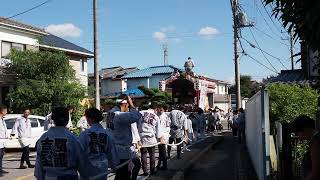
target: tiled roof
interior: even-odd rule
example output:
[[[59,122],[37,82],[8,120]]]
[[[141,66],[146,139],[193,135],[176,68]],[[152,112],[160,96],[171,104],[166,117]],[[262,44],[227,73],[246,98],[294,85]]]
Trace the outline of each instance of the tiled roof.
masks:
[[[43,30],[45,29],[38,28],[33,26],[18,22],[14,20],[9,19],[2,17],[0,17],[0,24],[5,25],[11,27],[13,27],[23,29],[29,31],[36,32],[42,34],[48,34]]]
[[[77,53],[82,53],[88,56],[93,56],[93,52],[90,51],[77,45],[63,39],[54,35],[50,34],[49,35],[43,36],[40,41],[40,46],[43,45],[51,47],[64,49],[73,51]]]
[[[122,77],[125,79],[136,78],[147,77],[151,77],[152,75],[161,74],[169,74],[173,73],[177,71],[182,71],[182,70],[173,66],[169,65],[167,66],[155,66],[139,70],[129,73]]]
[[[304,84],[312,84],[316,83],[316,79],[315,77],[310,79],[308,79],[302,69],[297,69],[295,70],[281,70],[281,72],[278,76],[270,78],[268,79],[272,82],[281,82],[286,83],[299,84],[303,85]]]
[[[120,78],[126,74],[137,70],[139,69],[135,67],[125,68],[123,68],[119,66],[118,67],[114,67],[102,69],[101,75],[103,79],[107,79],[112,78],[110,79]]]

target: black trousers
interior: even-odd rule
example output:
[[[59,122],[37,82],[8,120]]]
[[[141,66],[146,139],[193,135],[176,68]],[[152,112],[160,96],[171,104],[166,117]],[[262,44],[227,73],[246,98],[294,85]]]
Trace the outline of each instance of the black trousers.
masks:
[[[5,151],[4,147],[3,149],[2,147],[0,150],[0,171],[2,171],[2,163]]]
[[[159,154],[159,159],[157,167],[160,168],[162,162],[163,168],[167,168],[167,162],[166,149],[166,145],[164,144],[160,144],[159,146],[158,144]]]
[[[174,143],[172,142],[179,143],[182,141],[182,138],[174,138],[170,137],[169,140],[169,144],[170,144]],[[183,143],[181,143],[181,144],[177,146],[177,157],[180,158],[181,156],[181,149],[183,145]],[[171,148],[171,146],[168,146],[167,152],[168,154],[168,156],[170,156]]]
[[[132,168],[131,180],[136,180],[140,170],[141,166],[141,162],[139,157],[138,154],[135,154],[132,159],[132,163],[134,164],[133,170]]]
[[[149,172],[147,170],[147,153],[149,154],[150,158],[150,173],[154,173],[155,171],[155,147],[149,147],[145,148],[141,148],[140,150],[141,154],[142,168],[144,173],[145,173]]]
[[[20,165],[24,165],[24,162],[28,163],[27,164],[27,165],[31,165],[29,156],[30,152],[29,146],[26,146],[22,148],[22,154],[21,158]]]
[[[128,162],[127,164],[117,170],[116,169],[116,173],[115,180],[130,180],[130,174],[128,170]],[[120,164],[121,164],[129,160],[130,159],[120,159]]]
[[[233,129],[232,127],[232,130],[233,136],[237,136],[237,133],[238,129],[234,127]]]
[[[245,130],[243,129],[238,129],[238,141],[241,142],[245,142]]]

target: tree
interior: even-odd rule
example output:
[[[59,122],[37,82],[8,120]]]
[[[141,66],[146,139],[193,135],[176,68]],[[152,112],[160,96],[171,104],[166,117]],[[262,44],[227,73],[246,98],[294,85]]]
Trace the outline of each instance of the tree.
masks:
[[[314,118],[317,110],[317,100],[319,96],[318,92],[310,87],[301,87],[297,85],[293,85],[277,83],[271,83],[267,88],[269,92],[270,112],[270,118],[271,122],[279,121],[286,122],[291,122],[295,118],[300,115],[307,115],[310,117]]]
[[[299,38],[307,43],[307,45],[311,47],[311,49],[315,51],[318,50],[320,53],[320,33],[319,35],[320,29],[320,0],[263,0],[267,6],[269,3],[273,8],[273,15],[277,18],[281,20],[284,27],[288,29],[288,32],[293,32],[294,37],[297,39]],[[320,68],[320,60],[319,62],[320,57],[318,55],[318,63],[316,67]],[[300,59],[303,61],[306,59]]]
[[[141,87],[137,87],[146,95],[146,101],[158,104],[168,104],[172,103],[172,96],[171,94],[167,92],[163,92],[156,88],[147,88],[143,86],[139,86]],[[143,104],[148,104],[147,102]]]
[[[240,78],[240,82],[241,96],[244,97],[250,98],[251,97],[255,94],[260,90],[260,84],[257,82],[252,80],[252,77],[249,75],[241,75]],[[234,84],[232,87],[231,85],[229,92],[232,94],[236,94],[236,87]]]
[[[79,101],[85,97],[85,88],[76,80],[74,71],[69,64],[69,59],[64,53],[60,52],[34,51],[26,51],[12,51],[9,57],[11,62],[6,69],[8,73],[17,75],[17,86],[8,96],[12,103],[12,110],[17,113],[19,113],[23,107],[28,107],[32,108],[34,113],[41,115],[45,115],[50,112],[52,107],[57,106],[63,106],[70,105],[79,106]]]

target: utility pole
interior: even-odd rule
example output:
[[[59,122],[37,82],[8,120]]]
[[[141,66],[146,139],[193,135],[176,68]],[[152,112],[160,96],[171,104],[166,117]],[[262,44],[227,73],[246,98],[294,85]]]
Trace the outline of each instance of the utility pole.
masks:
[[[238,49],[237,44],[238,46],[237,38],[238,40],[238,29],[239,27],[237,19],[238,7],[238,1],[236,0],[230,0],[231,6],[232,7],[233,21],[234,40],[234,55],[235,71],[235,75],[236,93],[236,109],[242,108],[241,107],[241,98],[240,81],[239,62],[238,55]]]
[[[289,32],[290,38],[289,36],[290,40],[290,54],[292,70],[294,70],[294,59],[293,55],[294,57],[293,50],[293,36],[292,31]]]
[[[93,0],[93,20],[94,38],[94,68],[95,86],[95,104],[97,109],[100,109],[100,84],[99,65],[98,45],[98,35],[97,18],[97,0]]]
[[[164,56],[164,64],[165,66],[168,65],[168,46],[165,42],[165,44],[163,44]]]

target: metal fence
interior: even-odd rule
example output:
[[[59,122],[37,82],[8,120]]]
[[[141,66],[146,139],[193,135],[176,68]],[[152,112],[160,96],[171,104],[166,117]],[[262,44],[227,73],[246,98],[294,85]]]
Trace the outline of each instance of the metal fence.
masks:
[[[304,142],[300,141],[298,137],[294,136],[293,135],[290,129],[290,125],[287,123],[276,122],[276,127],[277,131],[276,138],[277,143],[276,148],[277,146],[277,151],[278,161],[280,165],[278,171],[278,179],[284,180],[288,179],[293,180],[298,180],[302,179],[302,170],[301,163],[304,152],[304,148],[302,147],[306,144]]]
[[[269,113],[269,98],[267,90],[262,90],[247,101],[246,106],[246,142],[249,153],[257,175],[259,180],[267,180],[270,176],[270,149],[269,140],[270,136]]]

